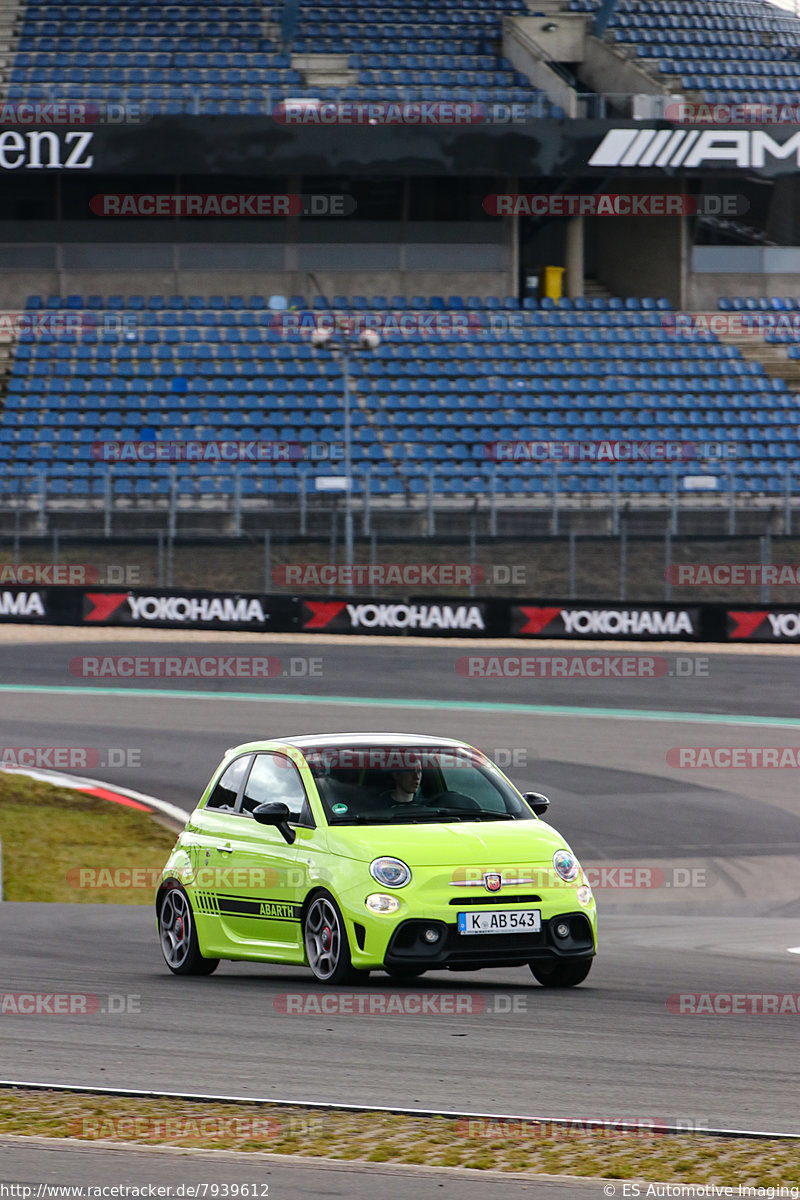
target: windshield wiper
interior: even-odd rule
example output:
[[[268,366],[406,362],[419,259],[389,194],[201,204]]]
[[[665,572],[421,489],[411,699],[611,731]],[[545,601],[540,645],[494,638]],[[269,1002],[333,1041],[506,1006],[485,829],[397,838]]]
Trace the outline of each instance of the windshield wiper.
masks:
[[[462,815],[460,815],[463,810],[439,809],[425,809],[405,818],[405,814],[401,814],[405,819],[403,823],[418,823],[430,820],[438,821],[443,819],[445,822],[454,821],[460,821],[464,819]]]
[[[340,820],[335,820],[330,822],[331,826],[336,827],[345,825],[360,824],[365,824],[388,823],[391,818],[390,815],[378,814],[352,814],[345,818]]]
[[[464,819],[469,820],[511,820],[515,819],[514,815],[504,812],[489,812],[468,810],[464,810],[465,814]]]

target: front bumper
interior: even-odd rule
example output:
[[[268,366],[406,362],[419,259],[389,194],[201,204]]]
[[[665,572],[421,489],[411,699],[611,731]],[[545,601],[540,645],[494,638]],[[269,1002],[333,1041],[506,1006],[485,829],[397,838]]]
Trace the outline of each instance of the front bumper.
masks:
[[[543,921],[540,932],[531,932],[477,936],[460,934],[456,924],[435,920],[408,919],[400,923],[393,932],[383,961],[386,967],[423,967],[462,970],[478,969],[484,966],[520,966],[532,961],[549,961],[592,957],[595,953],[595,941],[591,921],[585,912],[562,913]],[[558,938],[554,931],[555,924],[566,921],[571,926],[568,938]],[[437,929],[440,933],[439,941],[432,943],[425,941],[422,935],[427,929]]]

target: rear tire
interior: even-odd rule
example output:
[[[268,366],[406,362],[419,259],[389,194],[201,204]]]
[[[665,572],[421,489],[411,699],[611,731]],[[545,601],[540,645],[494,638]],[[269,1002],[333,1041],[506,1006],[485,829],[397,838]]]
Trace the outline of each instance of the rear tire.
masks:
[[[158,927],[162,953],[169,970],[178,975],[209,975],[215,971],[221,960],[203,957],[200,952],[192,911],[186,892],[180,885],[176,884],[166,889],[160,901],[158,913]]]
[[[593,959],[588,958],[575,961],[533,962],[529,963],[530,970],[540,985],[549,988],[563,988],[575,986],[583,982],[591,970]]]

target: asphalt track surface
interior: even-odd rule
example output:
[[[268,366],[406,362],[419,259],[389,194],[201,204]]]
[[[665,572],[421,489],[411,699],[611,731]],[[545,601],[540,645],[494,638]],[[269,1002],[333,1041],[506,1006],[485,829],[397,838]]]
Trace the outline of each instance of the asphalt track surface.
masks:
[[[70,992],[99,997],[99,1009],[85,1015],[3,1015],[0,1025],[0,1058],[8,1079],[207,1094],[530,1116],[633,1121],[798,1132],[795,1016],[680,1016],[666,1008],[669,995],[701,991],[758,993],[798,991],[796,962],[783,952],[794,922],[697,917],[685,926],[661,917],[608,917],[604,923],[602,950],[586,983],[563,994],[538,987],[527,968],[468,973],[434,972],[403,986],[381,973],[339,995],[469,995],[471,1012],[439,1014],[282,1014],[286,996],[319,997],[320,991],[303,968],[224,962],[209,979],[172,977],[163,965],[149,907],[5,904],[0,908],[0,968],[4,992]]]
[[[800,1133],[796,1104],[795,1016],[677,1016],[667,1009],[667,997],[684,992],[800,993],[800,956],[787,952],[800,943],[799,833],[796,770],[681,769],[667,763],[668,750],[688,746],[800,746],[796,657],[708,653],[703,673],[682,676],[674,652],[645,651],[668,658],[669,671],[659,678],[580,680],[465,679],[454,670],[457,659],[487,646],[291,644],[271,648],[284,659],[321,656],[323,676],[231,681],[155,680],[91,682],[69,673],[69,661],[84,654],[232,653],[227,640],[170,646],[79,641],[0,646],[0,717],[3,746],[135,747],[142,765],[91,773],[191,809],[226,747],[259,736],[359,729],[441,733],[517,757],[507,771],[519,786],[545,791],[552,799],[551,818],[587,864],[660,864],[662,885],[598,890],[601,949],[587,984],[561,995],[537,988],[527,970],[427,975],[406,988],[374,973],[364,990],[468,992],[484,999],[482,1011],[460,1016],[288,1016],[275,1011],[276,995],[313,989],[308,972],[264,965],[224,963],[209,980],[175,980],[161,964],[151,911],[110,906],[3,905],[0,909],[0,974],[4,990],[65,990],[141,996],[141,1012],[80,1017],[2,1017],[0,1053],[5,1078],[539,1116],[640,1120]],[[685,887],[667,874],[679,866],[699,869],[698,883]],[[388,1183],[375,1195],[429,1194]],[[497,653],[555,654],[530,645]],[[236,652],[264,652],[264,641],[237,645]],[[681,659],[705,657],[703,647],[685,647]],[[557,654],[589,653],[584,647],[560,648]]]

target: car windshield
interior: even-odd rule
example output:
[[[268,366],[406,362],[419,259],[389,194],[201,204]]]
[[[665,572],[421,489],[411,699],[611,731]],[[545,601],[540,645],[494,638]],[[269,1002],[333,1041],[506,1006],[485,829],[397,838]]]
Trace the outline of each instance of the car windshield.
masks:
[[[532,811],[489,760],[475,751],[458,749],[352,747],[320,750],[306,755],[330,825],[439,823],[536,819]]]

